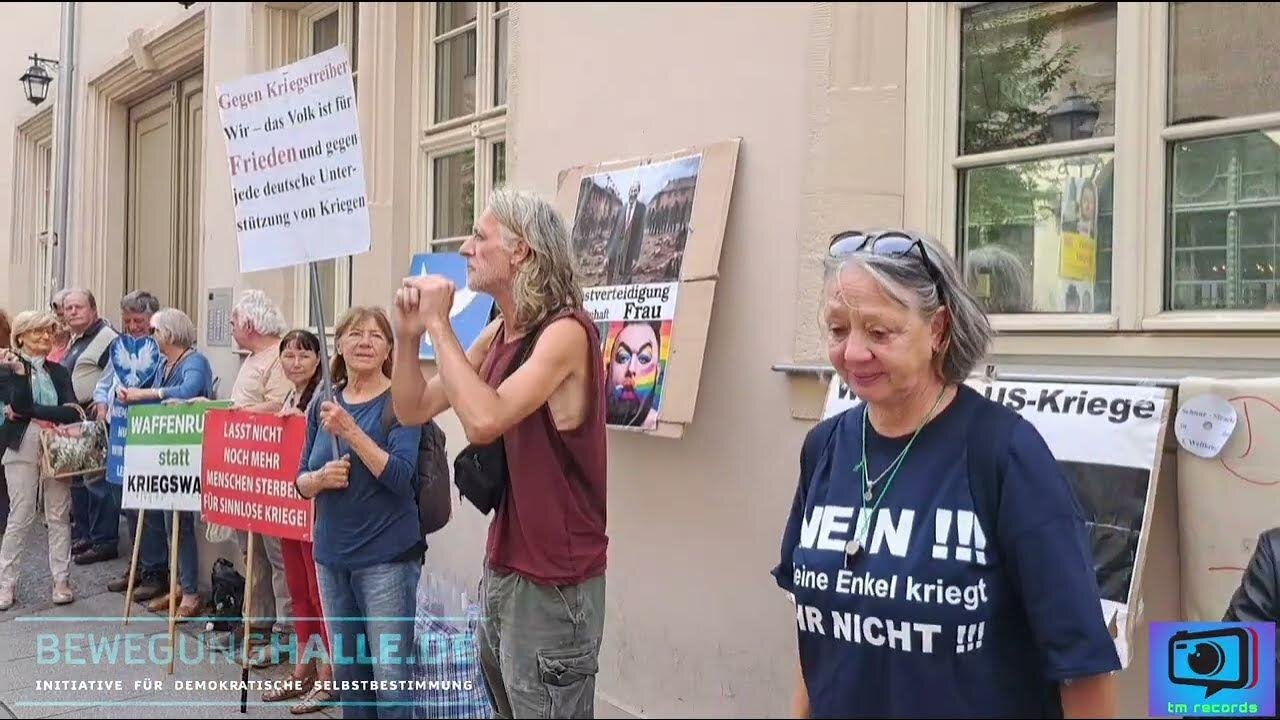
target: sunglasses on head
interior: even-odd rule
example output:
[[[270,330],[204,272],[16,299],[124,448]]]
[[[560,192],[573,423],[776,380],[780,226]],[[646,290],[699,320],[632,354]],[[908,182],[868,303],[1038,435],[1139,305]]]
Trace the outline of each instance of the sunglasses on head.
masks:
[[[903,231],[893,230],[873,232],[851,230],[834,234],[830,240],[828,254],[833,258],[845,258],[860,252],[866,252],[876,255],[898,257],[913,255],[919,259],[933,282],[941,303],[945,304],[946,298],[943,289],[941,273],[930,258],[926,250],[925,241],[921,238]]]

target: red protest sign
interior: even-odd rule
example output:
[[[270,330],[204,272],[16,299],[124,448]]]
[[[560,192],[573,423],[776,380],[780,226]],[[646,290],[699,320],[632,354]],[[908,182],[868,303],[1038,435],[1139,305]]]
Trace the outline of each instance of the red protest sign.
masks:
[[[313,511],[312,501],[299,497],[294,486],[305,442],[306,420],[299,416],[281,418],[274,415],[232,410],[211,410],[206,413],[201,486],[202,517],[208,522],[273,537],[308,541],[312,539]]]

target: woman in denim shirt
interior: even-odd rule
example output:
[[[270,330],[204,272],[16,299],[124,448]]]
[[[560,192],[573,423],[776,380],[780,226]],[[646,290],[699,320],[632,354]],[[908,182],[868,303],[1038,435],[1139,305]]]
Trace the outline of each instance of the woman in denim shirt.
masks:
[[[183,311],[173,308],[165,308],[151,316],[151,332],[165,359],[160,379],[155,388],[120,388],[117,395],[118,401],[127,404],[142,404],[175,400],[212,399],[214,394],[212,369],[206,357],[195,349],[196,327]],[[176,612],[179,619],[198,616],[201,611],[201,599],[198,593],[199,562],[195,529],[196,512],[179,512],[179,579],[183,596]],[[147,608],[157,611],[168,608],[168,592],[152,599]],[[167,537],[172,535],[173,513],[164,513]]]

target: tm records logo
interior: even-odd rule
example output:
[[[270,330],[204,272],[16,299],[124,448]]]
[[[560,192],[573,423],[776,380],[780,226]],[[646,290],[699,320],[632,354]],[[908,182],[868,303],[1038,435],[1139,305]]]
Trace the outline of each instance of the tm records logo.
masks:
[[[1275,625],[1270,623],[1176,623],[1151,623],[1149,640],[1151,657],[1149,688],[1149,713],[1154,716],[1244,716],[1272,716],[1275,712]]]

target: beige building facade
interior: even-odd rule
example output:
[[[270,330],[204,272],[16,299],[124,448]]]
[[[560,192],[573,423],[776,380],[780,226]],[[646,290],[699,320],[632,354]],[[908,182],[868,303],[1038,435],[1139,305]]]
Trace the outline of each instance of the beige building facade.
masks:
[[[617,712],[638,717],[784,715],[796,665],[794,610],[769,576],[795,486],[801,440],[821,411],[826,360],[818,314],[822,256],[831,233],[850,227],[904,225],[928,231],[961,255],[1012,256],[1020,275],[1012,287],[995,274],[974,276],[1001,332],[991,362],[1011,371],[1161,378],[1276,375],[1280,364],[1280,157],[1272,141],[1280,124],[1277,11],[1265,3],[1223,3],[1211,12],[1183,3],[893,3],[611,4],[242,2],[236,3],[79,3],[66,284],[92,288],[113,322],[122,293],[143,286],[192,315],[225,395],[242,358],[233,347],[211,344],[210,307],[219,290],[266,289],[299,326],[310,324],[308,279],[298,270],[239,274],[233,206],[215,86],[344,43],[353,54],[373,239],[370,253],[324,265],[321,281],[328,319],[351,304],[388,304],[414,253],[455,247],[495,186],[506,184],[555,196],[559,172],[574,166],[741,138],[694,418],[678,440],[610,432],[608,607],[598,689]],[[0,220],[9,221],[0,299],[9,312],[45,305],[53,288],[51,232],[57,72],[47,101],[33,108],[15,82],[0,98],[0,121],[14,133],[0,151]],[[1143,582],[1146,621],[1180,618],[1175,452],[1168,446]],[[486,520],[463,506],[430,548],[426,570],[467,586],[479,580]],[[58,58],[59,5],[25,3],[0,28],[12,79],[29,65],[28,54]],[[1133,665],[1121,675],[1123,714],[1146,713],[1146,641],[1140,628]],[[460,426],[446,417],[451,452],[464,443]],[[204,552],[205,576],[215,554],[235,555],[230,543]]]

